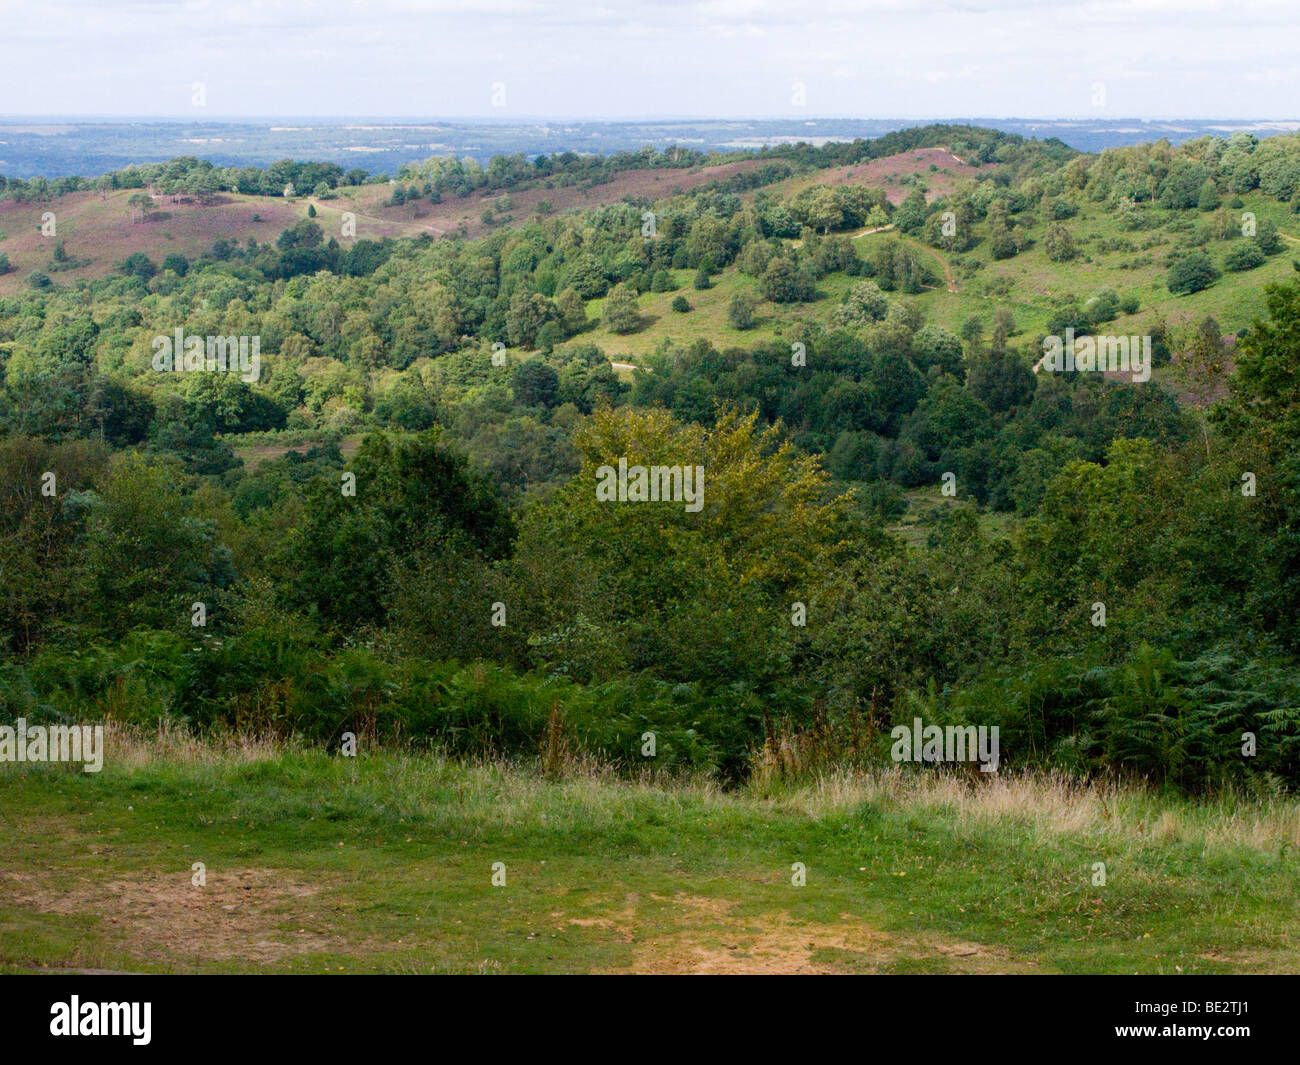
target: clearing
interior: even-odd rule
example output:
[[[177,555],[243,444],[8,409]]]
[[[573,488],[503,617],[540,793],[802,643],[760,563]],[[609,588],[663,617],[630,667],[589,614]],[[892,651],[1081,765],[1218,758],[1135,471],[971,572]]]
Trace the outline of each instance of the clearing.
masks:
[[[836,772],[800,783],[757,783],[730,791],[704,781],[577,770],[550,781],[529,766],[456,762],[431,753],[373,752],[354,759],[239,740],[207,745],[170,736],[143,742],[110,730],[104,770],[92,776],[68,766],[0,765],[0,971],[257,972],[1076,972],[1300,972],[1300,916],[1293,887],[1300,879],[1300,804],[1293,800],[1190,802],[1123,788],[1084,787],[1056,778],[1013,778],[974,783],[932,773]]]

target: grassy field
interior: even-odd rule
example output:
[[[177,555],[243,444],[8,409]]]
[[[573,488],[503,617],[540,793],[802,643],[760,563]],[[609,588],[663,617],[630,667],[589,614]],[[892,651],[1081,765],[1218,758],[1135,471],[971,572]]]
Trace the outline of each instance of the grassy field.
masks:
[[[317,444],[313,435],[289,430],[281,433],[271,432],[260,434],[254,442],[243,441],[239,436],[232,436],[230,440],[233,452],[249,472],[254,471],[263,462],[280,458],[291,451],[304,454]],[[360,447],[364,434],[354,433],[341,435],[338,440],[339,449],[345,460],[350,460]]]
[[[900,233],[864,233],[853,240],[859,256],[865,257],[873,241],[899,238],[917,250],[936,276],[936,284],[914,296],[891,296],[915,303],[931,321],[955,333],[973,315],[990,328],[995,309],[1010,309],[1016,321],[1016,343],[1045,332],[1056,301],[1074,296],[1085,301],[1107,288],[1140,301],[1136,314],[1120,316],[1096,330],[1112,335],[1144,334],[1153,321],[1162,319],[1175,329],[1214,315],[1226,333],[1238,331],[1265,314],[1263,285],[1293,276],[1292,262],[1300,253],[1300,220],[1282,205],[1257,194],[1245,197],[1243,209],[1276,223],[1286,246],[1255,270],[1227,273],[1205,291],[1177,297],[1166,286],[1170,255],[1178,248],[1178,235],[1160,229],[1132,232],[1123,229],[1105,205],[1091,204],[1066,223],[1080,248],[1079,257],[1065,264],[1049,261],[1042,246],[1047,223],[1039,221],[1026,230],[1036,244],[1009,260],[990,261],[986,243],[956,257]],[[612,360],[635,364],[665,341],[685,345],[703,337],[719,348],[749,346],[792,334],[800,322],[814,322],[830,328],[835,310],[858,280],[837,272],[819,280],[816,300],[801,304],[776,304],[761,299],[758,282],[730,266],[714,278],[713,288],[701,291],[691,288],[694,271],[672,270],[675,292],[642,294],[639,301],[643,321],[636,332],[618,336],[600,323],[604,300],[589,301],[588,314],[596,324],[580,338],[601,347]],[[754,329],[737,331],[727,320],[728,303],[742,290],[759,298]],[[1206,250],[1219,267],[1232,242],[1211,241]],[[682,293],[693,306],[687,314],[671,311],[671,301]]]
[[[903,492],[908,507],[896,521],[886,526],[887,531],[913,547],[925,544],[931,531],[949,508],[970,504],[968,500],[944,496],[940,485],[929,485]],[[980,528],[985,536],[995,539],[1008,539],[1016,527],[1016,520],[1013,514],[982,509],[976,513]]]
[[[173,735],[142,741],[111,734],[104,770],[95,776],[67,766],[0,765],[0,970],[392,972],[1050,972],[1175,973],[1300,971],[1300,805],[1294,800],[1220,800],[1202,805],[1126,789],[1083,788],[1050,777],[971,782],[930,774],[838,773],[800,784],[761,782],[729,792],[703,781],[619,778],[588,766],[549,780],[528,766],[458,764],[434,754],[374,753],[354,759],[254,743],[201,744]],[[196,861],[206,865],[206,886],[191,884]],[[792,884],[794,862],[806,866],[806,886]],[[504,864],[505,885],[491,883],[497,862]],[[1106,884],[1096,884],[1096,863],[1105,863]]]

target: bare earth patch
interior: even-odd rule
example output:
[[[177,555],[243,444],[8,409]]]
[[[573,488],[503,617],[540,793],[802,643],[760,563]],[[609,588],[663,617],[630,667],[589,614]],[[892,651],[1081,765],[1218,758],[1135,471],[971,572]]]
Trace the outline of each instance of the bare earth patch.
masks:
[[[638,927],[638,896],[628,895],[622,909],[604,916],[568,920],[569,926],[596,927],[635,945],[630,965],[605,972],[650,974],[831,974],[845,971],[846,966],[825,959],[827,952],[851,956],[851,968],[861,972],[884,971],[897,962],[941,958],[947,971],[962,973],[1003,973],[1036,971],[1036,963],[1000,948],[932,936],[900,937],[865,926],[854,914],[842,913],[840,925],[801,921],[784,912],[743,916],[732,913],[734,906],[725,900],[678,893],[671,899],[652,894],[649,899],[660,905],[644,937]],[[672,924],[664,930],[664,914]]]
[[[266,868],[208,872],[205,887],[192,886],[189,871],[131,879],[66,881],[26,873],[0,873],[0,905],[27,906],[39,912],[78,917],[93,916],[121,929],[126,951],[143,959],[168,960],[190,957],[206,960],[236,959],[253,964],[273,963],[290,955],[339,950],[350,946],[343,936],[321,930],[326,920],[312,900],[321,887],[295,880],[283,872]],[[292,932],[280,926],[297,926]]]

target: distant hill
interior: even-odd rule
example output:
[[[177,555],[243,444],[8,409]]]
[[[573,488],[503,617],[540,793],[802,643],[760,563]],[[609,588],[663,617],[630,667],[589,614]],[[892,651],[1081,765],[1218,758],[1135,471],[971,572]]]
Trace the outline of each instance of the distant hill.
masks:
[[[379,119],[286,119],[270,121],[150,120],[107,122],[0,117],[0,174],[10,177],[94,176],[124,167],[190,155],[208,159],[219,166],[266,165],[283,158],[313,159],[395,175],[400,166],[437,154],[454,154],[484,163],[497,154],[609,153],[678,145],[705,151],[728,151],[802,142],[814,144],[874,137],[920,124],[914,119],[793,118],[766,120],[684,120],[653,122],[452,122]],[[968,124],[1041,139],[1056,138],[1083,152],[1166,139],[1174,144],[1209,134],[1224,137],[1241,130],[1263,137],[1300,128],[1300,120],[1287,122],[1236,120],[1159,121],[1100,118],[1045,120],[1005,118],[933,119]]]
[[[344,212],[354,214],[357,238],[481,236],[495,228],[536,220],[539,209],[560,212],[617,203],[630,196],[653,201],[742,174],[761,165],[759,160],[740,159],[733,163],[682,170],[632,170],[620,172],[609,182],[590,186],[536,187],[508,193],[481,191],[435,204],[421,199],[393,206],[389,184],[340,187],[330,200],[308,196],[290,199],[223,192],[204,206],[191,197],[154,194],[154,207],[145,219],[129,205],[134,190],[70,193],[39,204],[0,200],[0,253],[8,257],[11,269],[0,277],[0,295],[18,290],[31,272],[39,269],[61,282],[109,276],[115,265],[137,251],[158,262],[174,252],[194,259],[221,239],[239,244],[272,242],[286,228],[307,217],[311,205],[326,236],[342,237]],[[55,213],[55,236],[42,236],[41,223],[45,212]],[[62,268],[51,259],[60,243],[71,266]],[[483,221],[486,209],[492,208],[493,223]],[[882,175],[890,168],[872,164]]]

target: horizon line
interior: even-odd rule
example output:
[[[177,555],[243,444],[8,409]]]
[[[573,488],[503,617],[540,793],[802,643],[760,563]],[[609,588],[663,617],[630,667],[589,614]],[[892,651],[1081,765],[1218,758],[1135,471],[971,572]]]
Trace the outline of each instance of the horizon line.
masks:
[[[51,121],[108,123],[121,121],[249,123],[303,121],[339,123],[384,121],[399,125],[438,124],[509,124],[523,122],[546,124],[561,122],[616,125],[625,124],[708,122],[870,122],[975,123],[980,121],[1031,122],[1251,123],[1300,124],[1300,116],[1281,118],[1254,116],[1156,116],[1126,115],[1111,117],[1091,115],[970,115],[942,114],[919,116],[900,115],[870,116],[840,114],[719,116],[697,115],[655,115],[611,117],[563,115],[523,114],[508,117],[494,114],[451,116],[360,114],[228,114],[201,116],[191,114],[95,113],[0,113],[0,122]]]

